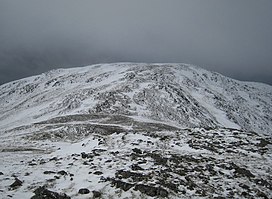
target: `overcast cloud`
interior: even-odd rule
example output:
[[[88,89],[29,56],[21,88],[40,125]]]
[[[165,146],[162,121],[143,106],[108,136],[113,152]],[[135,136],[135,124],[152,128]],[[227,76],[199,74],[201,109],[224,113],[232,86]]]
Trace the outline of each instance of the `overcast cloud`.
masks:
[[[55,68],[87,65],[96,63],[115,62],[178,62],[195,64],[207,69],[212,70],[237,79],[263,82],[272,84],[272,0],[266,0],[133,0],[45,0],[0,0],[0,84],[13,80],[40,73]]]

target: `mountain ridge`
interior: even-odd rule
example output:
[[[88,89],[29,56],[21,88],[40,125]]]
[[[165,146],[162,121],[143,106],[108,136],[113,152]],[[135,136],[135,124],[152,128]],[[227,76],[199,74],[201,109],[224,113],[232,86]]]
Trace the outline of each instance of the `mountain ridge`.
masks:
[[[103,113],[113,114],[136,115],[159,121],[173,122],[184,127],[200,126],[213,127],[218,126],[240,128],[267,133],[272,126],[271,121],[272,87],[264,84],[237,81],[214,72],[210,72],[202,68],[186,64],[155,64],[116,63],[112,64],[99,64],[79,68],[63,69],[57,69],[35,76],[9,83],[0,86],[1,91],[0,98],[2,118],[9,118],[8,113],[16,110],[16,114],[21,113],[23,116],[28,115],[27,110],[30,112],[40,112],[40,114],[32,115],[30,119],[36,118],[53,113],[53,117],[60,115],[70,114]],[[58,100],[50,99],[43,104],[42,100],[47,98],[47,94]],[[32,101],[31,105],[26,103],[28,100]],[[18,105],[14,103],[23,99]],[[33,105],[38,110],[33,111]],[[42,106],[39,107],[40,100]],[[14,118],[14,113],[10,115]],[[12,99],[16,102],[11,103]],[[158,100],[160,103],[156,104]]]

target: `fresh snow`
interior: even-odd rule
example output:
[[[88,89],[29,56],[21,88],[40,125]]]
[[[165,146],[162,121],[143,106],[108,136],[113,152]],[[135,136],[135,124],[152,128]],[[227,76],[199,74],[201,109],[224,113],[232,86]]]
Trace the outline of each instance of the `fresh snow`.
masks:
[[[8,83],[0,86],[0,198],[31,198],[38,187],[44,186],[49,190],[59,193],[65,193],[72,198],[93,198],[93,191],[101,192],[101,198],[216,198],[271,198],[271,183],[272,151],[271,145],[272,111],[272,87],[264,84],[238,81],[193,65],[162,63],[112,63],[65,69],[57,69],[42,74]],[[14,188],[10,186],[16,178],[22,181],[22,185]],[[89,194],[84,195],[77,193],[82,187],[90,190]]]

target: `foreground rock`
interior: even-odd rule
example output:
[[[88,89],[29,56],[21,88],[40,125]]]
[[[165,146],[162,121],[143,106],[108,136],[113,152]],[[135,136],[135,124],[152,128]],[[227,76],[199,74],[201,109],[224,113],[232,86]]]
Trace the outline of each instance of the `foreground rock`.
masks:
[[[76,141],[72,143],[63,143],[54,142],[57,150],[48,154],[36,153],[37,157],[33,158],[33,153],[29,154],[29,159],[25,160],[27,156],[23,153],[23,160],[19,156],[21,152],[13,153],[14,165],[7,164],[3,161],[4,167],[0,170],[4,173],[14,173],[13,177],[23,176],[16,180],[8,178],[4,175],[0,176],[0,198],[18,198],[18,196],[29,199],[34,187],[46,185],[35,190],[33,198],[61,199],[70,197],[75,199],[88,198],[132,198],[139,199],[152,197],[159,198],[179,199],[202,198],[257,198],[261,199],[272,198],[272,187],[271,176],[272,158],[271,137],[235,129],[218,128],[191,128],[172,131],[164,131],[140,132],[128,131],[103,135],[99,132],[95,132],[87,138],[83,136],[82,141]],[[67,195],[48,190],[60,190]],[[37,162],[37,165],[29,166],[29,162]],[[56,156],[57,161],[48,161]],[[42,158],[45,163],[40,164]]]
[[[51,191],[47,189],[43,186],[38,188],[34,191],[35,195],[30,198],[33,199],[70,199],[72,198],[63,193],[59,193]]]
[[[17,178],[15,178],[15,180],[10,186],[11,189],[15,189],[21,186],[22,186],[23,182]]]
[[[101,197],[102,193],[101,195],[101,192],[96,191],[92,191],[93,195],[93,198],[97,198]]]
[[[91,192],[86,188],[82,188],[80,189],[79,189],[78,193],[81,194],[89,194]]]

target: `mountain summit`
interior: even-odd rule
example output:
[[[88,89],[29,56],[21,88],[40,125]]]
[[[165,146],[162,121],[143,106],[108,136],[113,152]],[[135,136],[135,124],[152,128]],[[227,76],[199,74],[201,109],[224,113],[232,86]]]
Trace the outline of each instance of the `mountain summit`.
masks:
[[[51,194],[69,198],[95,197],[110,198],[142,198],[157,197],[180,198],[241,198],[271,198],[271,179],[270,174],[272,152],[271,147],[272,112],[272,87],[267,84],[238,81],[198,67],[186,64],[113,63],[115,64],[101,64],[75,68],[54,70],[35,76],[11,82],[0,86],[0,159],[4,162],[0,169],[0,195],[4,198],[10,195],[16,198],[38,198],[45,194]],[[14,180],[15,186],[11,186]]]
[[[210,72],[199,67],[183,64],[150,64],[118,63],[116,64],[105,64],[95,65],[78,68],[53,70],[46,73],[5,84],[0,87],[0,101],[1,107],[0,112],[1,128],[8,128],[45,120],[60,116],[83,114],[123,115],[131,118],[146,119],[173,124],[183,128],[192,127],[221,127],[241,129],[255,131],[260,133],[269,134],[272,127],[272,87],[261,83],[243,82],[231,79],[214,72]]]

